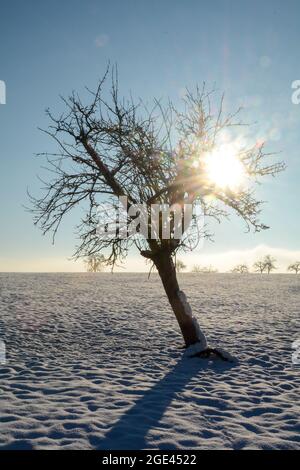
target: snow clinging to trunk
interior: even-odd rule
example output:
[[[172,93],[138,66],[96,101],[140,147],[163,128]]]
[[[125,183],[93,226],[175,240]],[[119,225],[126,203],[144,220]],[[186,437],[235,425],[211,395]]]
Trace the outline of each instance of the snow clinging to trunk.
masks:
[[[197,319],[193,316],[191,307],[187,300],[187,298],[184,292],[179,290],[178,294],[183,306],[185,314],[190,317],[191,317],[197,332],[197,334],[198,342],[188,348],[190,353],[191,352],[195,353],[203,351],[208,348],[207,342],[206,338],[204,334],[201,330],[199,325]],[[192,352],[190,348],[192,348]]]

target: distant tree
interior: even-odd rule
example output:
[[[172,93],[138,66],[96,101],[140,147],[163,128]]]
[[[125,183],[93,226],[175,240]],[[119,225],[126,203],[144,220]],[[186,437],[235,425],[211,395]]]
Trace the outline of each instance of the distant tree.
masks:
[[[232,269],[233,270],[230,272],[235,273],[245,274],[249,272],[249,269],[247,265],[245,264],[240,264],[236,266]]]
[[[289,265],[287,269],[290,272],[295,272],[295,274],[299,274],[297,273],[300,272],[300,261],[296,261],[296,262]]]
[[[177,274],[178,273],[179,273],[186,269],[186,265],[180,260],[176,260],[175,266]]]
[[[105,255],[100,254],[98,255],[92,255],[88,257],[85,261],[86,268],[88,272],[92,272],[94,273],[98,272],[102,272],[106,264],[106,260],[104,256]]]
[[[186,269],[186,265],[180,260],[176,260],[175,265],[176,272],[179,273]],[[150,274],[153,270],[155,271],[157,270],[155,264],[150,259],[146,259],[146,264],[151,266],[150,269]]]
[[[266,270],[266,266],[264,261],[263,260],[260,260],[256,261],[253,265],[254,271],[257,272],[261,273],[261,274]]]
[[[275,265],[276,259],[274,258],[270,255],[266,255],[263,261],[263,264],[264,262],[266,272],[269,274],[274,270],[278,269],[277,268]]]
[[[191,272],[194,273],[201,273],[202,271],[202,269],[200,265],[193,265]]]
[[[217,273],[218,271],[219,270],[211,265],[207,266],[205,266],[202,268],[202,272],[205,273]]]
[[[254,185],[268,175],[274,175],[286,168],[282,162],[271,163],[263,145],[236,146],[229,142],[229,151],[224,152],[223,134],[228,129],[240,129],[242,123],[235,113],[226,114],[223,98],[216,107],[211,91],[196,86],[195,92],[187,91],[183,106],[177,109],[169,102],[165,106],[157,99],[151,108],[141,101],[127,100],[119,95],[117,72],[112,70],[109,91],[102,92],[109,76],[109,69],[94,92],[86,89],[87,102],[83,102],[75,91],[69,98],[62,100],[66,110],[60,110],[58,117],[47,111],[50,124],[44,132],[52,138],[57,147],[51,152],[44,152],[40,155],[47,160],[50,171],[48,181],[43,181],[44,194],[32,199],[35,223],[39,225],[44,233],[51,232],[55,235],[65,215],[80,205],[85,211],[78,231],[79,241],[74,257],[96,255],[106,250],[107,260],[112,266],[125,259],[132,247],[138,250],[141,256],[152,260],[157,269],[167,296],[181,330],[186,347],[193,345],[202,358],[216,353],[208,347],[206,339],[177,280],[174,260],[179,251],[192,250],[202,238],[211,236],[203,224],[203,216],[220,221],[232,211],[240,216],[249,228],[259,231],[269,228],[259,220],[262,202],[255,197]],[[155,220],[151,217],[153,205],[166,205],[170,208],[178,208],[183,215],[186,206],[196,204],[201,208],[201,214],[194,216],[181,233],[177,229],[182,223],[182,217],[176,218],[172,211],[167,221],[170,227],[168,237],[164,235],[165,221],[159,217]],[[126,237],[122,231],[116,230],[115,236],[107,238],[107,233],[98,231],[99,224],[106,226],[104,212],[99,212],[99,204],[107,203],[118,209],[121,203],[126,214]],[[143,233],[138,227],[133,232],[129,229],[135,224],[141,212],[141,206],[146,214]]]
[[[211,265],[207,266],[194,265],[192,269],[192,272],[197,273],[217,273],[218,271],[217,269],[212,266]]]

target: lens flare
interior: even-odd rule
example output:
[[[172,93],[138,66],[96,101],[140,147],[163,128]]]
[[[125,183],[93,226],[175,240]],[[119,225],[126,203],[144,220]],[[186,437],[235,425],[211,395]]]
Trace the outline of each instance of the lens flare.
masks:
[[[229,145],[223,145],[214,151],[206,155],[204,163],[207,179],[217,187],[224,189],[228,189],[235,191],[241,188],[246,178],[246,174],[244,166],[236,154],[233,146]]]

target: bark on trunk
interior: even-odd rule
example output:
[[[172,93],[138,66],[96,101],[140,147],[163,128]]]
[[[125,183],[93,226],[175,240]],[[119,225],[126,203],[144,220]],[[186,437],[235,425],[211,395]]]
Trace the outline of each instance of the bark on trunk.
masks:
[[[160,254],[154,261],[163,284],[164,288],[169,300],[171,306],[179,324],[185,343],[187,347],[196,344],[199,346],[199,351],[207,348],[207,344],[205,336],[201,331],[196,319],[192,314],[191,308],[186,299],[184,292],[180,290],[177,279],[175,266],[170,255]]]

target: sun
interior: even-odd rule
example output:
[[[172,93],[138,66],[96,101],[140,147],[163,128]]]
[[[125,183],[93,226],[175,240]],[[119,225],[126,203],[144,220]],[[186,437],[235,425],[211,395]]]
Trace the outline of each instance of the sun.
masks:
[[[207,179],[217,187],[223,189],[229,189],[233,191],[239,190],[242,186],[246,178],[246,174],[244,166],[236,154],[233,145],[223,145],[212,152],[207,154],[204,159],[204,165],[207,177]]]

